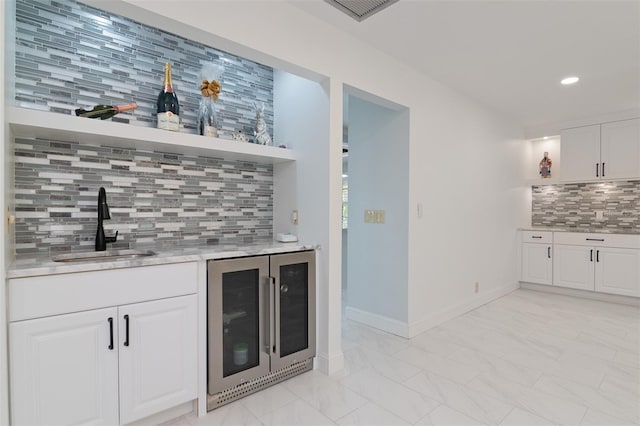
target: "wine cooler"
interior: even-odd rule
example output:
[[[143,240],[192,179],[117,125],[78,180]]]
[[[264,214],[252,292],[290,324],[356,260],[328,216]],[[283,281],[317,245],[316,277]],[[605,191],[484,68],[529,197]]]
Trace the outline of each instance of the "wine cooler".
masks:
[[[303,251],[294,253],[210,261],[208,267],[208,410],[213,409],[312,368],[315,349],[315,251]]]

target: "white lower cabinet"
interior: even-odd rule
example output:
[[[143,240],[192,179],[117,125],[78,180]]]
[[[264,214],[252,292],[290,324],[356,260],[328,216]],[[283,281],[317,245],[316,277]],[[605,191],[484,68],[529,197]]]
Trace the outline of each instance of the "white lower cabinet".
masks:
[[[119,423],[118,400],[118,356],[115,323],[113,333],[114,347],[110,349],[111,337],[109,319],[116,321],[118,308],[109,308],[17,322],[10,324],[11,384],[11,416],[13,425],[115,425]]]
[[[123,306],[118,308],[120,331],[119,369],[120,387],[120,423],[126,424],[195,398],[197,394],[197,304],[195,295],[187,296]]]
[[[522,281],[534,283],[552,285],[553,264],[552,259],[552,249],[551,244],[523,243],[522,250]]]
[[[197,371],[197,264],[183,264],[152,266],[15,279],[9,280],[10,317],[9,332],[11,425],[110,425],[126,424],[197,399]]]
[[[596,248],[595,287],[596,291],[629,296],[640,296],[640,250],[635,249],[617,248],[605,248]]]
[[[10,323],[12,387],[12,424],[17,425],[106,425],[126,424],[193,399],[197,396],[197,336],[196,295],[191,295],[116,307]]]
[[[594,291],[594,269],[595,265],[594,260],[594,249],[587,246],[582,246],[564,245],[556,244],[554,247],[554,272],[553,285],[563,287]]]

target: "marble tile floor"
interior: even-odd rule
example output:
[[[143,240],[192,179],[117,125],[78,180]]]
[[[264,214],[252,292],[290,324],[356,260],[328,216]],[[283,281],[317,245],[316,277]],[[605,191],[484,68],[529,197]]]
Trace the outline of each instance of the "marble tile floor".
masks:
[[[640,308],[521,289],[408,340],[348,321],[343,325],[344,372],[336,377],[328,377],[316,371],[309,372],[213,411],[204,417],[185,416],[170,422],[165,426],[228,425],[368,425],[621,425],[640,425]]]

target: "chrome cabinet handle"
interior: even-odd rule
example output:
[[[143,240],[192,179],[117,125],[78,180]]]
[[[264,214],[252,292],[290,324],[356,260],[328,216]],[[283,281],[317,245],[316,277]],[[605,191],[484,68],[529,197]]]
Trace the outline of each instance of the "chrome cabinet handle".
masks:
[[[272,278],[267,276],[265,280],[266,288],[266,292],[264,301],[265,305],[264,326],[263,325],[264,339],[264,349],[267,354],[269,354],[271,350],[271,317],[272,313],[271,304],[271,284]]]

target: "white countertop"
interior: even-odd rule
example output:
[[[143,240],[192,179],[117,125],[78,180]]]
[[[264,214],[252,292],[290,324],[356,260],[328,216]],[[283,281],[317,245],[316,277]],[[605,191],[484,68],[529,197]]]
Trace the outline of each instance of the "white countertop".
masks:
[[[553,227],[548,227],[533,226],[529,227],[525,227],[519,228],[519,230],[528,231],[551,232],[561,232],[584,233],[596,233],[609,234],[632,235],[640,235],[640,231],[634,232],[631,230],[623,230],[611,228],[599,228],[597,227],[585,228],[565,227],[567,228]]]
[[[150,248],[156,255],[131,259],[121,259],[90,261],[66,262],[53,262],[50,256],[43,256],[25,257],[17,260],[8,268],[7,279],[68,273],[94,271],[123,268],[207,260],[264,255],[310,250],[318,248],[317,246],[296,242],[284,243],[272,241],[263,241],[255,243],[232,245],[211,246],[194,248],[180,248],[161,250]]]

